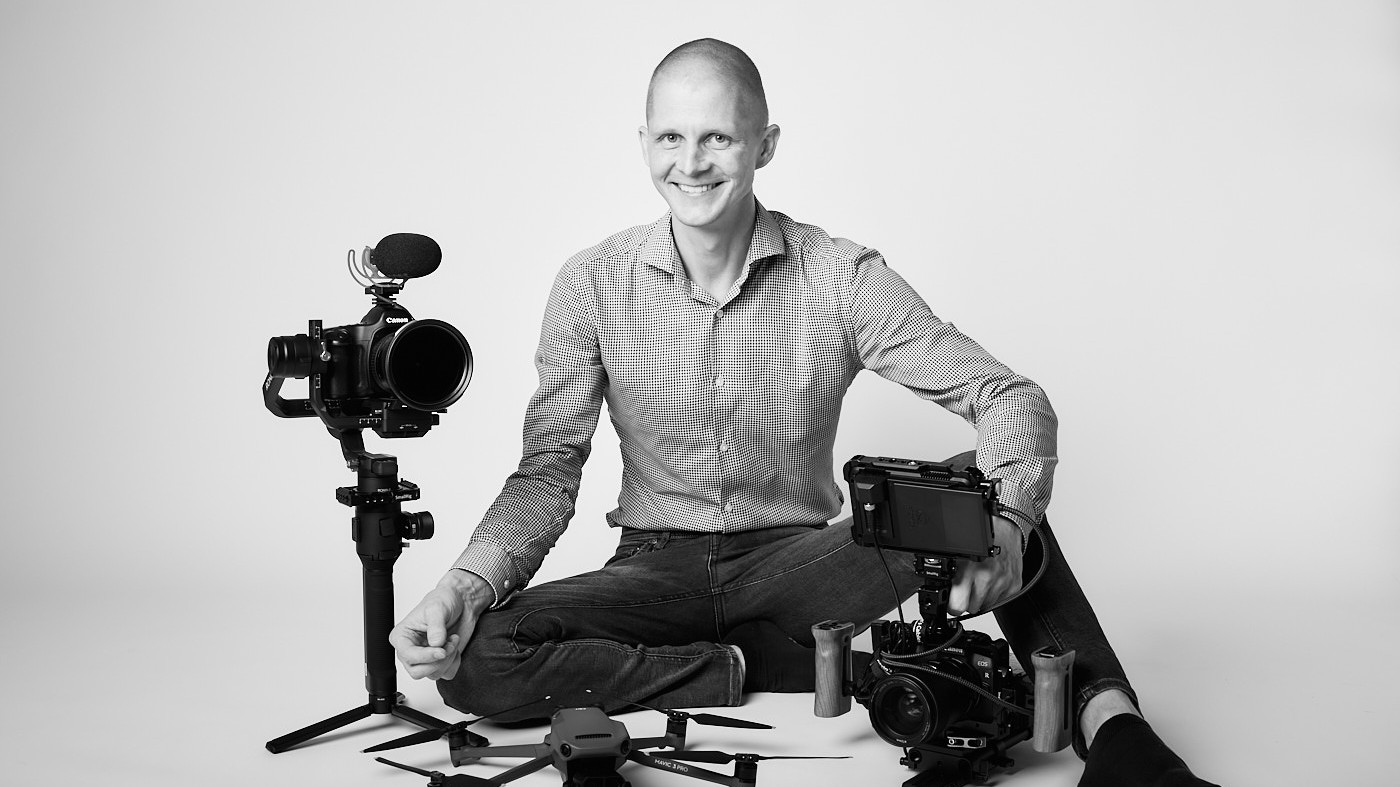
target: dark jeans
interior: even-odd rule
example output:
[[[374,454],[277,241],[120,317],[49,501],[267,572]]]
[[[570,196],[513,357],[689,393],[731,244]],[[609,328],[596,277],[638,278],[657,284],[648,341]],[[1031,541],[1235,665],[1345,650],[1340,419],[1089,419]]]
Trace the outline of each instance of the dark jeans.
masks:
[[[601,704],[609,713],[635,701],[666,708],[732,706],[742,702],[741,674],[735,652],[721,643],[737,625],[766,620],[800,645],[814,647],[810,626],[826,619],[851,620],[859,631],[894,610],[896,599],[877,551],[852,542],[849,519],[824,527],[791,526],[734,534],[623,530],[616,554],[599,570],[525,589],[482,617],[454,680],[437,682],[446,703],[462,712],[495,716],[499,722],[541,717],[554,707],[567,704]],[[1073,679],[1077,710],[1097,693],[1117,687],[1135,698],[1121,667],[1047,524],[1040,528],[1052,562],[1033,590],[994,614],[1021,664],[1030,666],[1030,653],[1048,644],[1076,650]],[[913,595],[922,583],[908,554],[887,552],[901,601]],[[1034,538],[1024,563],[1030,578],[1043,554]],[[502,713],[548,694],[550,702]],[[1074,747],[1082,757],[1085,752],[1077,728]]]

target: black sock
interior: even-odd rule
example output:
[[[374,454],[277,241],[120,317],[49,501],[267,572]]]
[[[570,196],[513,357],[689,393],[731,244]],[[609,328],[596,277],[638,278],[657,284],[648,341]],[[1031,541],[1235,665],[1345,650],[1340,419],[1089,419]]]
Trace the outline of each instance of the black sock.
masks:
[[[737,626],[724,639],[724,643],[739,647],[744,656],[745,672],[743,691],[748,692],[773,692],[792,693],[813,691],[815,686],[815,649],[801,645],[789,638],[775,625],[766,621],[755,621]]]
[[[1090,747],[1079,787],[1219,787],[1194,776],[1185,763],[1159,738],[1146,721],[1132,714],[1120,714],[1109,719],[1100,727]]]

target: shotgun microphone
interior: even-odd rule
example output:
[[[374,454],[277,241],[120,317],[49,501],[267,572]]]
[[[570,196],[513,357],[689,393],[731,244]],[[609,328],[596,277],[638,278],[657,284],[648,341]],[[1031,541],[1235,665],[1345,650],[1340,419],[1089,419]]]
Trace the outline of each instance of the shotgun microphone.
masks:
[[[437,242],[428,236],[414,233],[394,233],[385,237],[372,249],[366,249],[362,256],[365,264],[371,267],[382,277],[393,279],[405,279],[426,276],[435,271],[441,263],[442,251]]]

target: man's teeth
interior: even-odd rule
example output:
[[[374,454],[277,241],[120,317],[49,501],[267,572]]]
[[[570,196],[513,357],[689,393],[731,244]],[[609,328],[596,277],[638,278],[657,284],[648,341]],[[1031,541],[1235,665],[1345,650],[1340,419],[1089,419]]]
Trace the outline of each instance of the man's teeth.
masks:
[[[678,183],[677,186],[683,193],[696,195],[704,193],[718,187],[718,183],[698,186],[694,186]]]

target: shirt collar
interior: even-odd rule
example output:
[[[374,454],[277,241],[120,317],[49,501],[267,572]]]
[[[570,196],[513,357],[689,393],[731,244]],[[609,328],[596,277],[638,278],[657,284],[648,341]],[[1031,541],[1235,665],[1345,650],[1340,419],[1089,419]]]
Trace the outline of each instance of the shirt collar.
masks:
[[[640,259],[647,264],[674,275],[683,275],[683,270],[675,244],[671,222],[672,215],[668,212],[654,223],[652,231],[640,248]],[[756,210],[755,226],[746,256],[746,269],[761,260],[786,254],[786,241],[776,219],[761,203],[755,200]]]

